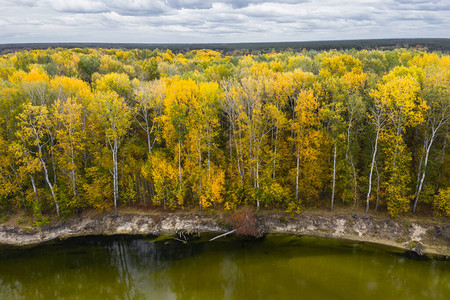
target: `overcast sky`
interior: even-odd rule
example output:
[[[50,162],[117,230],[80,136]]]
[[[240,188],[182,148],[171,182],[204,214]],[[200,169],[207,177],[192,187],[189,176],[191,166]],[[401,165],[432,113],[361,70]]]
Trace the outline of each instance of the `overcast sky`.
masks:
[[[429,1],[417,0],[342,0],[338,1],[326,0],[202,0],[0,0],[0,43],[45,42],[119,42],[142,43],[175,43],[297,41],[352,39],[437,37],[450,38],[450,0]]]

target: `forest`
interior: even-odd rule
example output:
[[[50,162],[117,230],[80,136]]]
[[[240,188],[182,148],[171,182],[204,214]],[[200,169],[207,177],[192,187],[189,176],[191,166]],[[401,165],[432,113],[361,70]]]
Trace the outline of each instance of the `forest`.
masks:
[[[197,50],[176,54],[169,50],[131,49],[51,48],[8,53],[0,56],[0,215],[5,216],[21,209],[37,219],[46,214],[64,217],[90,207],[102,211],[124,206],[133,206],[144,209],[215,209],[234,210],[244,205],[252,205],[258,212],[260,208],[279,209],[296,214],[309,207],[332,210],[337,206],[349,207],[365,213],[384,211],[394,218],[408,213],[430,212],[434,215],[450,216],[450,154],[448,149],[450,108],[450,56],[445,53],[428,51],[424,49],[297,51],[229,55],[213,50]]]

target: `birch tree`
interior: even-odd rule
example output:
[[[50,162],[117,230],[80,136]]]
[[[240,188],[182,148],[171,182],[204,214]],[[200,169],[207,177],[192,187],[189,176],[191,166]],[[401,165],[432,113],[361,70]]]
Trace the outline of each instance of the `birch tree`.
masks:
[[[31,104],[26,104],[23,111],[19,116],[19,128],[16,134],[20,142],[16,148],[16,152],[19,157],[24,160],[26,165],[30,166],[34,166],[33,169],[37,166],[43,171],[44,178],[50,190],[54,205],[55,205],[57,215],[60,216],[60,207],[57,198],[54,184],[51,182],[48,164],[46,158],[46,153],[53,150],[47,148],[51,146],[51,141],[48,130],[50,121],[48,116],[49,114],[48,109],[44,106],[35,106]],[[32,177],[33,188],[36,190],[34,177]]]
[[[382,133],[381,137],[385,143],[384,151],[386,154],[386,160],[385,171],[388,175],[388,179],[385,185],[388,209],[389,213],[393,216],[397,216],[401,213],[407,211],[409,202],[408,198],[409,194],[408,186],[410,179],[408,165],[411,159],[410,155],[404,141],[403,134],[406,126],[415,127],[423,121],[423,112],[427,108],[425,103],[417,96],[420,89],[419,83],[408,70],[399,68],[394,70],[389,74],[384,77],[383,83],[379,85],[373,95],[380,100],[382,105],[386,107],[387,121],[388,126]]]
[[[148,150],[148,154],[151,155],[154,146],[161,131],[160,117],[164,111],[165,80],[157,80],[156,81],[146,82],[141,82],[138,89],[135,92],[135,105],[132,111],[134,118],[141,129],[145,131]]]
[[[112,156],[112,165],[110,170],[113,180],[114,212],[115,216],[117,216],[117,206],[119,194],[119,181],[118,154],[119,148],[131,124],[131,113],[123,98],[114,92],[99,92],[95,95],[94,108],[98,122],[104,131],[104,137],[106,144],[110,151]]]

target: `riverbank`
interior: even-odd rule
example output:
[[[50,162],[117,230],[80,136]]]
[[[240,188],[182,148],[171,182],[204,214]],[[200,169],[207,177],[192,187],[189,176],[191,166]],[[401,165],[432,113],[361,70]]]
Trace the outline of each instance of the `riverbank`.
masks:
[[[450,224],[445,224],[429,221],[412,221],[405,219],[396,219],[362,215],[347,214],[303,213],[292,219],[283,212],[262,212],[257,216],[261,229],[266,233],[278,233],[325,237],[379,244],[419,253],[450,257]],[[36,245],[54,240],[74,237],[94,235],[150,235],[157,236],[167,234],[174,234],[180,231],[194,233],[222,233],[231,230],[224,216],[206,214],[190,213],[145,214],[137,213],[123,213],[116,217],[111,214],[103,214],[87,214],[62,221],[56,221],[49,225],[41,228],[8,224],[0,224],[0,244],[18,246]]]

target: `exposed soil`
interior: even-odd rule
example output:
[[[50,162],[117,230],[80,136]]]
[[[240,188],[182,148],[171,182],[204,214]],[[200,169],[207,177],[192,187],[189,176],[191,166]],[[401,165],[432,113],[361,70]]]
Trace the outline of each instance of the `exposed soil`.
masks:
[[[265,211],[257,215],[261,230],[265,233],[281,233],[336,238],[380,244],[399,248],[408,251],[413,251],[419,254],[427,254],[443,256],[448,258],[450,254],[450,224],[444,221],[438,222],[426,220],[393,219],[388,217],[368,215],[358,215],[350,213],[305,212],[293,218],[282,212]],[[64,239],[77,236],[126,234],[131,235],[151,235],[174,234],[180,231],[190,233],[222,233],[230,230],[226,216],[209,213],[183,212],[172,213],[166,212],[144,213],[131,210],[123,210],[117,218],[108,213],[99,214],[91,211],[69,219],[56,221],[49,225],[41,228],[32,227],[24,224],[18,225],[16,217],[0,225],[0,244],[20,246],[38,244],[57,239]]]

